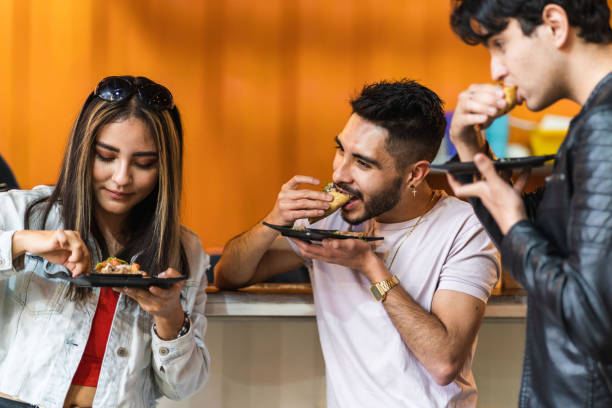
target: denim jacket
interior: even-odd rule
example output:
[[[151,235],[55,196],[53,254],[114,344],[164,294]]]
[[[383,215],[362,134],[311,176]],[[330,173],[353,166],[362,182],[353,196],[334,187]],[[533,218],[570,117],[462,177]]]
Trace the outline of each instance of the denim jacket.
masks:
[[[81,360],[89,335],[99,296],[99,288],[94,288],[93,295],[82,302],[69,301],[65,295],[70,283],[59,279],[49,279],[45,273],[61,267],[50,263],[39,257],[26,255],[23,265],[13,261],[11,244],[13,232],[24,228],[24,212],[30,202],[51,195],[52,187],[40,186],[30,190],[14,190],[0,194],[0,391],[26,402],[43,407],[62,407],[73,377]],[[123,294],[119,297],[102,364],[93,407],[152,407],[162,395],[175,400],[187,398],[203,386],[209,374],[209,354],[203,341],[207,323],[204,313],[206,300],[206,270],[209,266],[209,257],[203,252],[198,236],[183,227],[181,240],[186,252],[190,268],[190,275],[182,290],[182,308],[190,314],[191,326],[189,332],[177,339],[166,341],[159,339],[152,328],[153,318],[134,301]],[[44,229],[62,229],[58,208],[53,208]]]

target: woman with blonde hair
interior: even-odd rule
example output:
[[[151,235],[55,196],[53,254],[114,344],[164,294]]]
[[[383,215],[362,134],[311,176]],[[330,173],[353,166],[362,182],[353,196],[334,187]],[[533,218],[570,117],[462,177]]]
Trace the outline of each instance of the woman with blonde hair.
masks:
[[[183,141],[180,116],[168,89],[144,77],[121,76],[104,78],[87,99],[72,129],[58,182],[55,187],[39,186],[31,190],[16,190],[0,193],[0,379],[0,407],[30,406],[51,407],[125,406],[151,407],[161,395],[176,400],[187,398],[203,385],[209,375],[209,355],[204,343],[205,328],[206,274],[210,259],[203,251],[198,237],[180,224],[180,210]],[[96,264],[111,256],[136,262],[151,276],[159,278],[185,278],[164,289],[157,286],[118,289],[78,286],[70,279],[87,275]]]

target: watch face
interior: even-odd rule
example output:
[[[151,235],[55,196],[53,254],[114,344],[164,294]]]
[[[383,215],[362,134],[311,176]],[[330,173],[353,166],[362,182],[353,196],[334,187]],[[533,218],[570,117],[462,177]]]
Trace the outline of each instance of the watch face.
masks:
[[[383,296],[376,285],[372,285],[370,289],[374,297],[377,301],[381,301],[383,298]]]

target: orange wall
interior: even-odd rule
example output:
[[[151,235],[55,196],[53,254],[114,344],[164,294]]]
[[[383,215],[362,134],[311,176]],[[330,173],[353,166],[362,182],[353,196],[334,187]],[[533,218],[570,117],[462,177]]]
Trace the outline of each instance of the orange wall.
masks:
[[[69,130],[81,104],[100,78],[108,75],[127,74],[145,75],[170,87],[184,119],[186,152],[183,222],[199,234],[205,247],[223,244],[229,238],[255,223],[271,208],[280,185],[296,173],[317,176],[323,181],[330,179],[333,139],[349,116],[348,99],[367,81],[408,77],[420,80],[443,96],[449,110],[455,106],[457,94],[472,82],[489,80],[488,56],[484,48],[466,46],[451,32],[448,22],[451,1],[299,0],[269,0],[262,2],[249,0],[201,1],[177,0],[93,0],[89,1],[49,0],[3,0],[0,4],[0,93],[0,152],[11,165],[23,187],[55,183]],[[548,112],[574,115],[578,107],[568,102],[551,108]],[[519,107],[513,115],[531,120],[540,117]]]

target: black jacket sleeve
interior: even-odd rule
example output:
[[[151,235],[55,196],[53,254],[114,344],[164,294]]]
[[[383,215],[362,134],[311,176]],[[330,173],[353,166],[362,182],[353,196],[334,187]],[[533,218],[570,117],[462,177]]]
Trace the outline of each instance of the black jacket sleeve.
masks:
[[[468,200],[473,207],[476,214],[481,222],[486,228],[488,234],[498,250],[501,250],[501,246],[504,236],[492,216],[484,206],[481,200],[473,197],[469,197]],[[540,188],[535,191],[530,193],[524,193],[522,197],[525,207],[528,219],[530,220],[534,220],[538,205],[541,199],[543,192],[543,188]]]
[[[522,221],[514,225],[501,242],[502,262],[536,302],[538,307],[554,318],[578,347],[599,361],[612,362],[612,108],[609,104],[592,109],[581,123],[571,149],[572,158],[571,181],[573,192],[570,203],[567,224],[567,243],[568,253],[563,253],[528,221]]]

